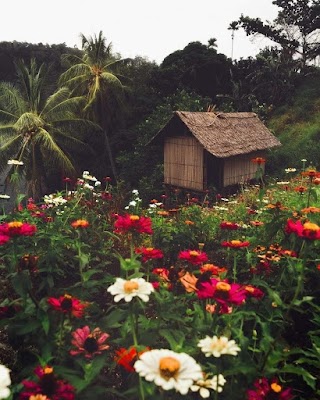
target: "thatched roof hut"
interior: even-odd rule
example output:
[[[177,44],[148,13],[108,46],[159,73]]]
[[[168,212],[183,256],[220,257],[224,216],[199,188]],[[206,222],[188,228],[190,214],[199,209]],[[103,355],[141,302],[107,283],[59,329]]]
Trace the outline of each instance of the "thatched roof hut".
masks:
[[[262,122],[255,113],[249,112],[224,113],[210,112],[190,112],[176,111],[168,122],[149,143],[164,143],[164,178],[165,184],[199,190],[205,190],[211,185],[219,188],[240,183],[254,178],[257,166],[252,163],[252,158],[264,156],[267,149],[282,145],[279,141]]]

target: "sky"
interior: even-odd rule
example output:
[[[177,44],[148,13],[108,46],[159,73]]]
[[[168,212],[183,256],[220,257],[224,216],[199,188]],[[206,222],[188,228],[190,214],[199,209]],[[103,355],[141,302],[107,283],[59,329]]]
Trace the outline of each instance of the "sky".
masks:
[[[252,38],[247,36],[242,29],[235,32],[233,42],[231,32],[228,28],[231,22],[236,20],[243,14],[254,18],[258,17],[265,21],[273,21],[277,16],[279,8],[272,4],[272,0],[112,0],[57,0],[53,1],[39,0],[12,0],[1,3],[1,10],[0,41],[13,41],[33,43],[56,44],[64,43],[69,47],[81,47],[80,34],[93,37],[102,31],[108,43],[112,43],[113,53],[119,53],[122,58],[140,56],[160,64],[166,56],[177,50],[181,50],[191,42],[198,41],[207,46],[209,38],[217,38],[217,51],[235,59],[245,58],[256,55],[262,47],[273,45],[271,41],[261,38]]]

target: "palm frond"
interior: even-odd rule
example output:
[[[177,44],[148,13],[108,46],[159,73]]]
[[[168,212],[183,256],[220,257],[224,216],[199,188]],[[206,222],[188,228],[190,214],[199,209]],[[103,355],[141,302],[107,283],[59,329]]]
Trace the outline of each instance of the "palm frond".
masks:
[[[6,82],[0,82],[0,109],[3,113],[3,117],[5,117],[9,120],[14,120],[22,113],[27,109],[26,103],[20,91],[13,84]]]

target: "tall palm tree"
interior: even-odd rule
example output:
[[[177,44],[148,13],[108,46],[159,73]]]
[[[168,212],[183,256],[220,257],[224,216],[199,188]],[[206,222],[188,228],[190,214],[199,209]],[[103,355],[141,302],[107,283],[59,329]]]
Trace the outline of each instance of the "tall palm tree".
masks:
[[[46,177],[49,169],[59,167],[66,173],[73,173],[75,169],[74,162],[72,155],[85,145],[81,140],[81,135],[86,127],[94,125],[92,123],[78,117],[77,113],[84,100],[80,97],[70,97],[70,92],[66,87],[62,87],[51,94],[47,91],[46,80],[48,71],[44,64],[37,68],[36,61],[32,59],[29,67],[22,61],[15,63],[18,79],[16,85],[5,82],[0,82],[0,170],[4,171],[7,166],[8,159],[13,158],[23,162],[23,169],[27,185],[27,195],[37,198],[43,195],[46,187]]]
[[[104,146],[108,156],[112,173],[115,179],[117,175],[114,160],[112,148],[110,141],[110,136],[120,112],[124,107],[124,98],[126,87],[124,84],[124,77],[119,74],[118,67],[127,60],[117,58],[112,55],[112,44],[107,42],[101,30],[97,36],[87,38],[81,33],[82,45],[84,52],[83,58],[72,55],[66,55],[65,58],[72,64],[60,77],[60,85],[69,87],[74,95],[84,95],[86,98],[86,104],[84,108],[85,115],[100,125],[103,131],[105,140]],[[105,151],[101,155],[104,163],[106,156]]]

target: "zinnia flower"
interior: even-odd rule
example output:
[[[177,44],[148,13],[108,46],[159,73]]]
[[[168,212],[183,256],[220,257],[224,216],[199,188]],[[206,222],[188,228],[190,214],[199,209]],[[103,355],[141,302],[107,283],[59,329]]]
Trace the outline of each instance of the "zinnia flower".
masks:
[[[0,225],[0,234],[1,234],[12,237],[17,236],[32,236],[37,230],[36,224],[35,226],[31,224],[18,221],[13,221],[8,223],[4,223]]]
[[[219,337],[215,336],[211,337],[207,336],[205,338],[200,340],[197,347],[200,347],[202,352],[204,353],[206,357],[213,356],[218,358],[222,355],[231,355],[236,356],[241,349],[236,343],[235,340],[230,340],[224,336]]]
[[[225,241],[220,244],[224,247],[237,248],[247,247],[251,244],[247,241],[233,240],[229,241]]]
[[[210,397],[210,393],[209,389],[211,389],[217,391],[218,393],[222,392],[224,384],[226,383],[226,381],[223,375],[219,374],[220,375],[214,375],[212,379],[208,379],[204,378],[197,381],[192,385],[190,389],[194,392],[199,391],[200,396],[203,398],[208,398]]]
[[[23,380],[22,383],[24,387],[24,391],[20,395],[20,400],[29,400],[33,396],[36,398],[37,395],[47,396],[46,397],[51,400],[75,400],[75,392],[74,387],[65,381],[58,379],[54,372],[52,367],[48,366],[43,367],[37,366],[34,371],[37,377],[37,381],[29,380]]]
[[[198,289],[197,294],[199,299],[206,299],[211,298],[215,300],[222,308],[227,314],[228,310],[228,306],[233,305],[241,305],[245,300],[248,293],[246,291],[240,284],[234,283],[229,283],[227,280],[221,281],[213,278],[208,281],[202,282],[198,285]]]
[[[4,365],[0,365],[0,399],[5,399],[10,396],[10,391],[9,386],[11,385],[10,370],[5,366]]]
[[[200,251],[194,250],[187,250],[183,251],[180,251],[180,252],[178,256],[179,259],[188,261],[189,262],[193,265],[198,265],[203,263],[204,262],[208,261],[208,258],[206,253]]]
[[[4,235],[0,233],[0,245],[3,245],[7,243],[10,239],[10,237],[6,235]]]
[[[257,164],[258,165],[264,164],[266,161],[266,159],[261,157],[257,157],[250,160],[252,161],[252,162]]]
[[[154,290],[153,285],[142,278],[134,278],[130,280],[125,280],[121,278],[116,278],[116,282],[106,290],[114,296],[114,301],[118,302],[123,299],[127,302],[130,302],[134,297],[138,297],[145,302],[149,301],[149,296]]]
[[[300,220],[294,221],[289,219],[285,228],[285,232],[288,234],[293,233],[302,238],[312,240],[320,240],[320,227],[316,224],[308,221],[304,223],[303,224]]]
[[[76,350],[71,350],[70,353],[72,355],[77,355],[83,353],[86,358],[91,358],[95,355],[100,354],[105,350],[106,350],[111,346],[104,344],[110,335],[102,332],[99,328],[95,328],[91,333],[89,326],[85,326],[82,328],[76,329],[72,334],[73,339],[71,343],[78,349]]]
[[[142,256],[142,262],[146,262],[152,259],[159,259],[163,258],[163,254],[161,250],[153,248],[154,247],[139,247],[141,248],[136,248],[135,251],[136,254],[141,254]]]
[[[87,220],[80,219],[73,221],[71,224],[72,227],[75,228],[87,228],[89,226],[89,222]]]
[[[153,234],[152,227],[152,220],[148,217],[127,214],[123,216],[117,216],[116,222],[114,223],[115,233],[122,233],[133,232],[149,234]]]
[[[225,221],[224,221],[220,223],[220,227],[221,229],[232,230],[236,230],[240,228],[240,227],[237,223]]]
[[[185,353],[178,353],[165,349],[156,349],[145,352],[141,355],[139,360],[134,363],[134,368],[139,375],[145,378],[149,382],[153,381],[156,385],[161,387],[164,390],[170,390],[174,389],[184,396],[187,393],[194,382],[203,378],[201,368],[192,357]]]
[[[138,352],[136,348],[134,347],[128,348],[130,349],[121,348],[118,350],[116,350],[116,353],[115,362],[123,367],[129,372],[134,372],[133,364],[136,362],[140,355],[144,353],[145,351],[149,351],[149,348],[146,348],[145,350]]]
[[[84,313],[84,309],[88,306],[88,303],[83,303],[78,299],[71,296],[67,294],[63,295],[65,296],[61,296],[58,298],[49,297],[48,302],[53,308],[53,309],[61,312],[67,314],[69,314],[77,318],[81,318],[82,317]]]
[[[270,397],[274,400],[290,400],[294,397],[292,393],[291,388],[284,389],[279,383],[277,379],[275,378],[270,381],[264,377],[256,380],[254,384],[255,389],[251,389],[247,391],[247,400],[268,400]]]

